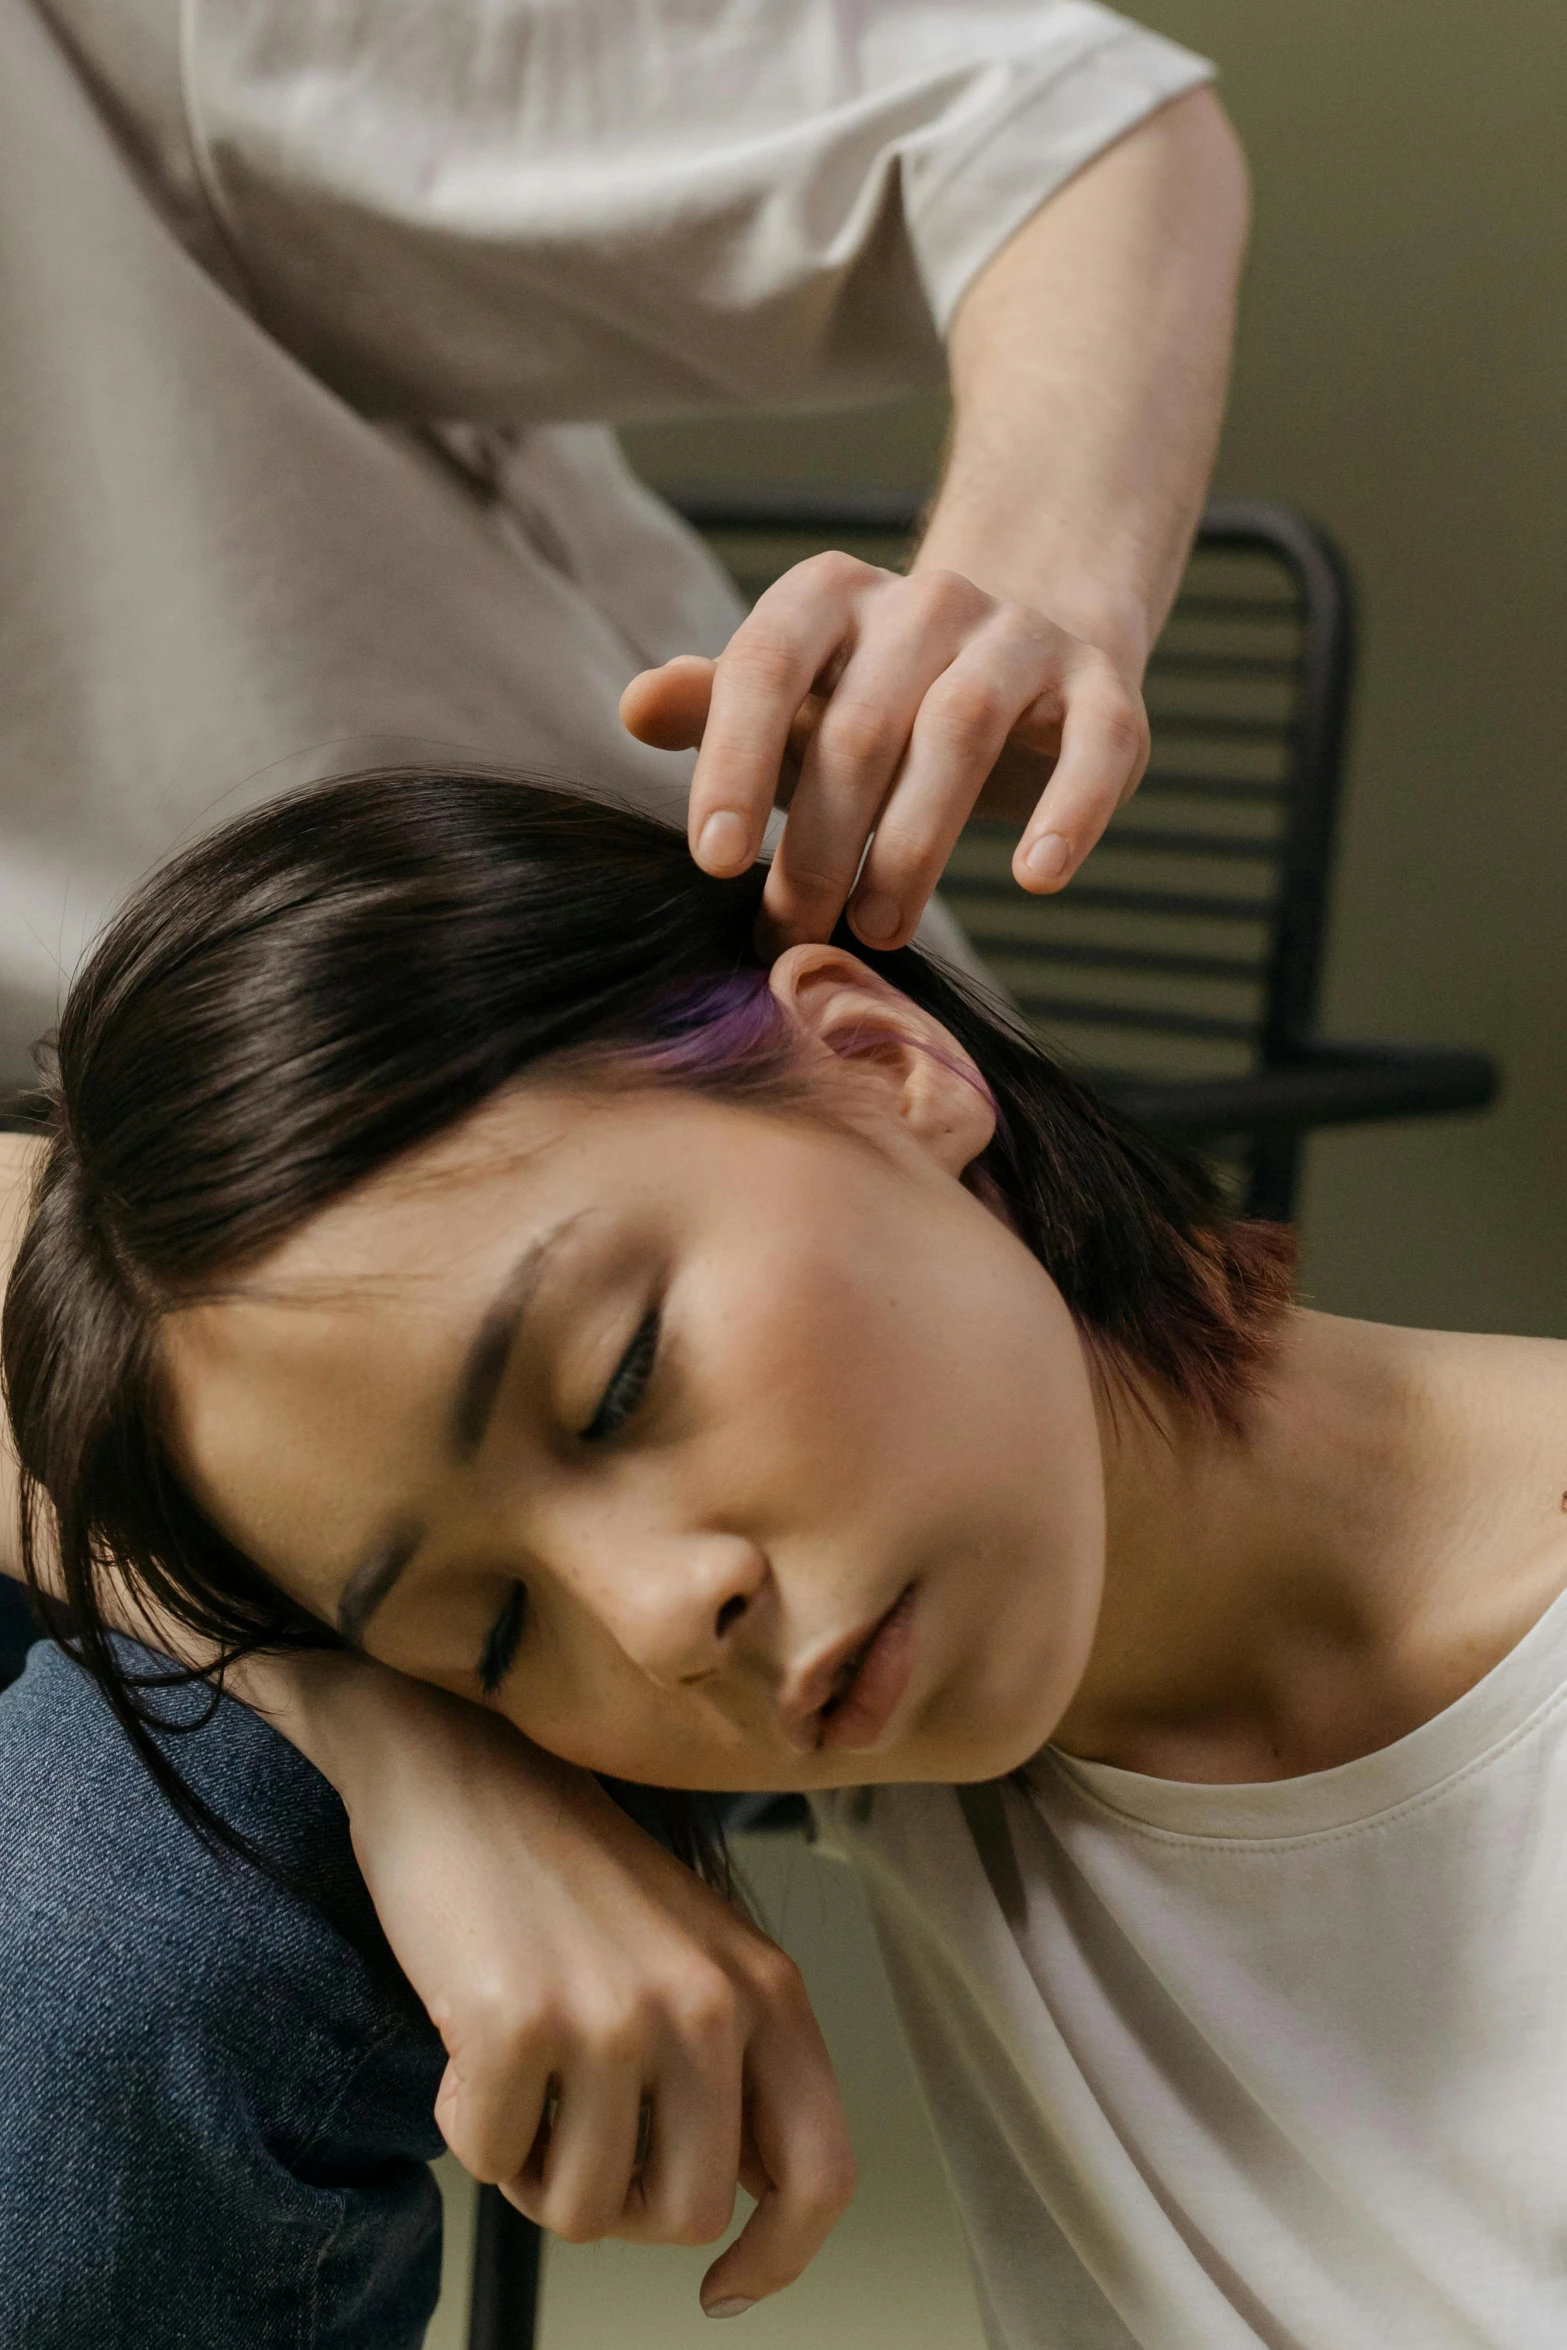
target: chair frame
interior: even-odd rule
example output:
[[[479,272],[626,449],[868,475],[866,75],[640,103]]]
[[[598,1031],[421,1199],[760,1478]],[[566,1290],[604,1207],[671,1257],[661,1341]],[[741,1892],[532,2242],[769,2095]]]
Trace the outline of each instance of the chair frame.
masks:
[[[1326,1040],[1316,1026],[1355,657],[1355,605],[1346,565],[1326,534],[1283,507],[1258,501],[1223,501],[1209,506],[1197,534],[1199,547],[1268,552],[1289,569],[1300,598],[1304,634],[1298,717],[1294,730],[1257,1068],[1238,1077],[1162,1081],[1100,1075],[1099,1090],[1139,1120],[1198,1146],[1244,1141],[1248,1166],[1247,1213],[1287,1221],[1295,1214],[1304,1138],[1316,1128],[1481,1109],[1496,1099],[1500,1075],[1490,1055],[1456,1048]],[[704,532],[796,533],[820,538],[915,535],[923,519],[923,501],[906,493],[765,487],[674,492],[669,500],[692,526]]]

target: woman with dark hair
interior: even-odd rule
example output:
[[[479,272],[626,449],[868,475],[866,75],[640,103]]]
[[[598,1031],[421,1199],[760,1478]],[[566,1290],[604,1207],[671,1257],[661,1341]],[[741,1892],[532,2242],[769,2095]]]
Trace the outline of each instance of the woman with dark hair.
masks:
[[[74,989],[60,1030],[58,1087],[4,1309],[5,1380],[23,1475],[26,1572],[165,1792],[207,1839],[264,1846],[245,1899],[274,1915],[313,1848],[278,1857],[184,1768],[167,1685],[126,1631],[287,1713],[309,1754],[316,1668],[433,1688],[408,1737],[467,1738],[468,1776],[506,1790],[514,1731],[566,1766],[668,1789],[800,1788],[864,1878],[970,2235],[994,2342],[1205,2350],[1288,2341],[1321,2350],[1560,2341],[1567,1999],[1558,1982],[1567,1672],[1566,1359],[1553,1345],[1380,1330],[1299,1310],[1288,1234],[1233,1217],[1204,1174],[1117,1120],[992,1006],[919,954],[801,943],[769,964],[754,945],[762,877],[714,880],[650,821],[500,777],[397,774],[325,788],[242,820],[158,876],[117,920]],[[458,2150],[548,2223],[592,2176],[610,2218],[639,2193],[716,2235],[736,2178],[829,2224],[849,2181],[830,2096],[809,2070],[743,2141],[744,2084],[698,2155],[673,2080],[625,2074],[611,2096],[538,2075],[474,2121],[483,2086],[455,2060],[438,2111]],[[724,2256],[704,2291],[716,2315],[783,2279]],[[422,2044],[390,2009],[372,2039],[384,2058]],[[717,2032],[713,2078],[744,2071]],[[427,1937],[467,1930],[436,1902]]]

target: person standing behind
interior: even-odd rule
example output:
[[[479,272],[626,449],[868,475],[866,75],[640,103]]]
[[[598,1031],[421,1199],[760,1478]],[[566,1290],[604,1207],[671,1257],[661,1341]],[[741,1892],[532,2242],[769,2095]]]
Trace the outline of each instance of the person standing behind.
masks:
[[[19,1083],[81,949],[134,878],[201,829],[310,777],[427,755],[540,770],[688,822],[700,861],[729,873],[756,855],[796,714],[827,683],[767,899],[780,939],[825,937],[842,908],[870,945],[907,938],[979,793],[1026,821],[1015,870],[1026,889],[1062,887],[1142,769],[1141,670],[1178,580],[1217,441],[1246,217],[1245,170],[1202,61],[1087,0],[569,0],[0,0],[0,1081]],[[358,1963],[360,1889],[330,1884],[348,1939],[209,1869],[93,1704],[6,1706],[11,1770],[1,1802],[12,2001],[0,2234],[28,2233],[26,2338],[65,2350],[116,2338],[177,2288],[190,2342],[262,2339],[316,2278],[334,2344],[413,2342],[434,2286],[418,2162],[443,2053],[442,2130],[469,2165],[561,2232],[689,2236],[691,2194],[646,2198],[581,2158],[528,2189],[504,2148],[510,2092],[541,2064],[584,2111],[652,2074],[687,2085],[659,2122],[690,2154],[736,2142],[735,2097],[774,2164],[770,2193],[703,2288],[709,2308],[778,2288],[808,2259],[848,2192],[829,2075],[790,1970],[644,1838],[487,1717],[349,1655],[259,1664],[247,1691],[272,1723],[228,1699],[188,1755],[256,1839],[353,1878],[312,1761],[342,1796],[380,1924],[446,2043],[436,2051]],[[635,417],[840,404],[947,382],[956,411],[949,465],[907,580],[831,555],[796,568],[748,619],[698,540],[628,472],[610,428]],[[692,1985],[729,2004],[722,2089],[692,2023]],[[43,2164],[56,2185],[51,2223],[28,2184]],[[62,1934],[82,1996],[57,1997]],[[605,2000],[636,2029],[604,2035]]]
[[[607,425],[638,417],[868,400],[951,379],[956,418],[950,462],[909,582],[813,571],[733,646],[698,795],[704,814],[741,813],[724,865],[754,849],[786,703],[819,655],[860,644],[795,825],[799,858],[791,917],[814,931],[834,912],[929,685],[948,679],[942,765],[914,778],[927,810],[885,881],[904,934],[1011,721],[1035,713],[1011,799],[1037,797],[1062,706],[1076,714],[1081,753],[1019,851],[1026,886],[1059,887],[1134,779],[1142,756],[1141,668],[1181,570],[1218,434],[1245,217],[1244,168],[1201,61],[1085,0],[765,0],[745,7],[415,0],[256,6],[223,0],[0,0],[0,497],[8,550],[0,620],[0,1069],[18,1072],[84,939],[133,878],[194,829],[298,781],[422,746],[582,777],[677,813],[690,765],[639,747],[615,721],[615,699],[636,670],[729,646],[741,609],[704,549],[625,469]],[[677,674],[637,703],[641,732],[691,732],[690,677]]]

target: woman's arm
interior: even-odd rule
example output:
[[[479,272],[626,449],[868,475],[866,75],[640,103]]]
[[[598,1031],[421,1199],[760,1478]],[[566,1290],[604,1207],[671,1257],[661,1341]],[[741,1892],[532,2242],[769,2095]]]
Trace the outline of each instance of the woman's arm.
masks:
[[[749,2303],[790,2283],[817,2250],[853,2193],[853,2159],[829,2061],[795,1966],[739,1914],[631,1822],[589,1777],[540,1752],[496,1716],[352,1653],[252,1659],[233,1676],[234,1689],[321,1771],[344,1800],[361,1868],[392,1949],[442,2035],[450,2058],[435,2111],[445,2138],[467,2167],[548,2228],[576,2241],[614,2234],[644,2241],[708,2243],[727,2227],[738,2182],[759,2199],[747,2227],[703,2280],[704,2307]],[[0,1289],[9,1271],[39,1144],[0,1134]],[[0,1448],[0,1570],[19,1575],[16,1466],[8,1439]]]
[[[790,2283],[817,2251],[854,2192],[853,2160],[832,2071],[797,1970],[780,1950],[624,1815],[589,1775],[556,1761],[486,1710],[356,1656],[321,1654],[246,1666],[240,1692],[318,1766],[344,1799],[365,1880],[394,1951],[443,2037],[450,2059],[435,2110],[444,2137],[466,2166],[555,2233],[580,2242],[603,2236],[689,2244],[710,2242],[729,2224],[737,2181],[759,2200],[745,2229],[703,2280],[703,2306],[753,2301]]]

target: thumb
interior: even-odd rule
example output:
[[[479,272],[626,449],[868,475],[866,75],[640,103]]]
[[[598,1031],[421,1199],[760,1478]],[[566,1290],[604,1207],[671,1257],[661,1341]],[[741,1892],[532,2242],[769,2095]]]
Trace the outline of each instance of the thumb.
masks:
[[[700,744],[709,711],[716,662],[696,655],[680,655],[658,668],[642,671],[625,687],[618,706],[621,722],[634,737],[656,748],[675,750],[694,748]]]

